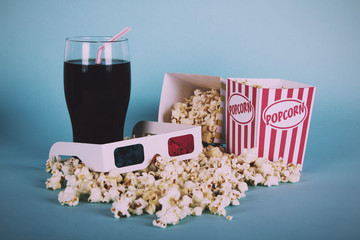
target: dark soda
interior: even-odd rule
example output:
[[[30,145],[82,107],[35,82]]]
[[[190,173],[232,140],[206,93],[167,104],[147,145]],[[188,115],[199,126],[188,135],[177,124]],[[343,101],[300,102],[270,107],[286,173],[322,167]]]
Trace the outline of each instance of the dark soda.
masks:
[[[73,141],[76,142],[102,144],[123,140],[123,129],[130,96],[131,83],[130,62],[121,60],[113,60],[111,65],[99,64],[95,64],[95,61],[89,61],[88,65],[83,65],[81,60],[72,60],[64,63],[64,88],[66,101],[71,120],[73,133]]]

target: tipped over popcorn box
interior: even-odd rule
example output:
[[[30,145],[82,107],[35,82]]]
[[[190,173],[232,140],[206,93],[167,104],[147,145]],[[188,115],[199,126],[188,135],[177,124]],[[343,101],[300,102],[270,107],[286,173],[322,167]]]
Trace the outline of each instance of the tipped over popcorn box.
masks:
[[[274,161],[282,158],[289,163],[299,164],[303,163],[315,93],[315,87],[300,83],[279,79],[257,79],[227,78],[226,83],[226,141],[227,151],[238,155],[242,153],[244,149],[257,147],[258,151],[258,156]]]
[[[194,95],[194,91],[199,90],[208,91],[212,89],[218,90],[220,103],[217,107],[216,111],[218,111],[217,119],[210,126],[202,127],[202,131],[203,141],[209,143],[225,143],[224,133],[225,131],[224,111],[225,105],[225,80],[217,76],[213,76],[190,74],[170,73],[166,73],[164,77],[159,108],[158,119],[159,122],[169,122],[187,124],[197,125],[196,118],[205,118],[211,115],[210,109],[201,109],[204,106],[196,107],[200,109],[196,112],[197,116],[184,116],[190,113],[186,111],[182,120],[174,121],[176,119],[172,119],[172,112],[177,105],[184,102],[184,99]],[[200,98],[200,95],[192,99],[192,102],[196,102],[196,98]],[[215,134],[213,136],[207,137],[210,132]],[[188,108],[188,106],[184,106],[184,108]],[[199,112],[204,111],[199,115]],[[196,91],[195,95],[198,94]],[[194,103],[195,108],[196,103]],[[179,113],[180,115],[184,113]]]

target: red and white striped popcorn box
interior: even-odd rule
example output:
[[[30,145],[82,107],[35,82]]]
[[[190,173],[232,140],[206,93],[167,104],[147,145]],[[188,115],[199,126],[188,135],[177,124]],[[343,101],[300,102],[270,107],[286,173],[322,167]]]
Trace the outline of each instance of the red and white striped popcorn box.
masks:
[[[272,161],[276,161],[281,158],[290,163],[299,164],[303,164],[312,111],[316,87],[300,83],[279,79],[260,79],[228,78],[226,81],[226,141],[227,151],[238,155],[242,153],[244,149],[257,147],[258,151],[258,156],[266,158]]]

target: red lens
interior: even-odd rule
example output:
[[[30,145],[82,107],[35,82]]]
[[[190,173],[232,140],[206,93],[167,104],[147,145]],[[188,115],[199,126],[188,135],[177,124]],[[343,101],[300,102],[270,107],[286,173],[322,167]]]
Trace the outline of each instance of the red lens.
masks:
[[[185,135],[171,138],[168,140],[168,152],[171,157],[192,153],[194,150],[194,138],[192,134],[187,134],[189,135]]]

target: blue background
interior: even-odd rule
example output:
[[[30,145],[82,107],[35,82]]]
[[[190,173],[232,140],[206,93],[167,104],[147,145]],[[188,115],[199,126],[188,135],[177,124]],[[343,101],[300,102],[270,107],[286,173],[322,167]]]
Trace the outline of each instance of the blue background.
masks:
[[[129,238],[179,239],[201,237],[208,239],[222,238],[313,239],[360,239],[359,198],[359,146],[360,126],[359,122],[360,54],[360,1],[340,0],[314,0],[198,1],[93,1],[77,0],[47,1],[3,0],[0,4],[1,39],[0,82],[0,239],[26,239],[59,238],[96,239],[108,237]],[[129,135],[134,124],[141,120],[156,120],[164,72],[189,73],[233,77],[280,78],[315,85],[317,89],[302,177],[299,184],[284,184],[274,187],[251,187],[240,206],[228,208],[228,214],[235,218],[231,221],[207,213],[200,217],[188,217],[177,225],[163,230],[150,226],[155,216],[147,215],[115,220],[110,211],[110,204],[90,204],[82,202],[75,208],[61,206],[57,201],[57,191],[46,190],[44,183],[49,176],[44,170],[49,149],[55,141],[72,141],[71,127],[63,92],[63,58],[65,37],[76,35],[113,35],[129,24],[133,29],[127,36],[130,43],[132,71],[132,86],[131,99],[124,132]]]

